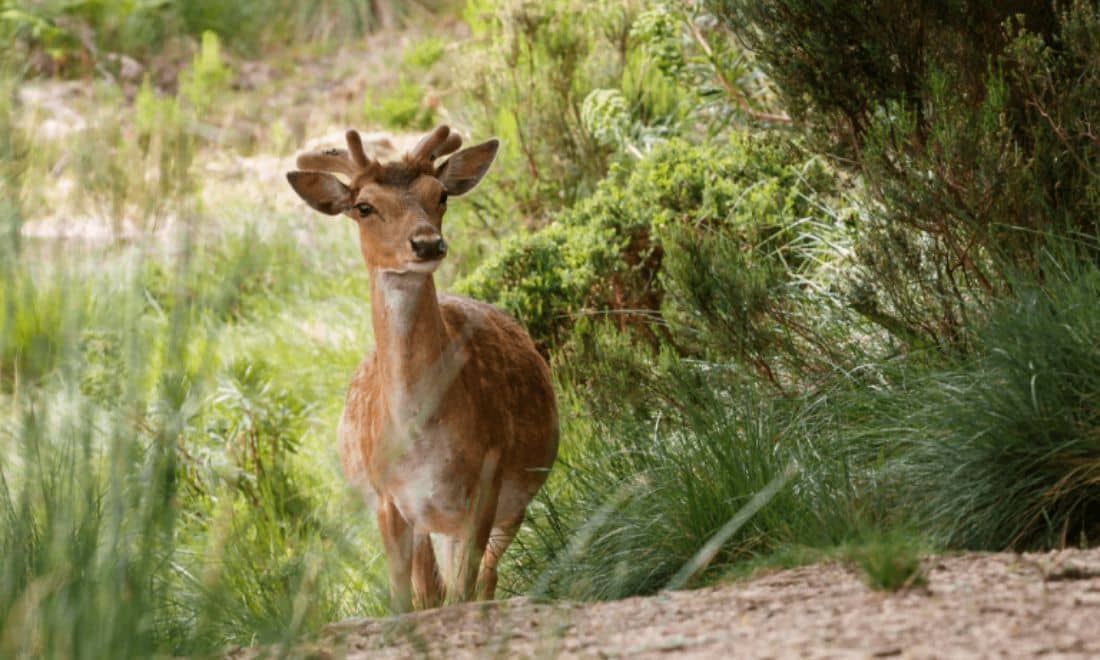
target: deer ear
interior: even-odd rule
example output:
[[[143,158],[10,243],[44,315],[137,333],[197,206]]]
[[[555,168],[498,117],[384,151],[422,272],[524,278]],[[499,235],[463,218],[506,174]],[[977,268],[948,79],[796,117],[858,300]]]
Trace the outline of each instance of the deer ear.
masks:
[[[500,142],[494,138],[480,144],[458,151],[436,169],[436,177],[443,185],[449,195],[462,195],[476,186],[488,170],[496,155]]]
[[[355,194],[351,189],[334,176],[328,173],[309,171],[295,171],[287,173],[287,180],[300,197],[316,210],[329,215],[335,215],[341,213],[351,207],[355,199]]]

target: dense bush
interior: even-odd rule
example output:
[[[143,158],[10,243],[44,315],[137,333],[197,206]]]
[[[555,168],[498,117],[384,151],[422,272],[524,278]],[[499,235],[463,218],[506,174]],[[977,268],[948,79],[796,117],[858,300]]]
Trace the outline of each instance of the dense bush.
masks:
[[[530,224],[543,224],[545,210],[570,205],[604,176],[615,148],[586,130],[580,111],[585,98],[596,89],[619,89],[639,111],[644,112],[667,85],[658,70],[648,71],[629,39],[631,27],[645,4],[643,0],[592,3],[562,0],[540,3],[518,0],[469,2],[465,15],[473,30],[477,56],[466,54],[459,69],[469,88],[467,109],[480,133],[500,136],[504,148],[498,156],[494,186],[501,190],[508,205],[500,209],[499,216],[517,215]],[[668,114],[668,108],[656,107],[657,114]]]
[[[871,2],[867,3],[715,0],[711,3],[754,49],[796,115],[861,174],[871,201],[861,251],[866,272],[854,295],[854,306],[907,340],[946,346],[964,342],[974,303],[1001,296],[1009,285],[1005,275],[1036,264],[1034,254],[1049,234],[1095,236],[1100,215],[1100,147],[1091,128],[1100,120],[1100,70],[1094,65],[1100,49],[1100,12],[1091,1],[1058,5],[1044,0],[1003,3]]]
[[[462,113],[471,119],[478,132],[500,135],[503,147],[493,179],[493,216],[543,226],[557,209],[570,206],[591,192],[613,164],[638,158],[666,138],[690,135],[712,135],[744,120],[772,121],[781,116],[767,112],[772,95],[761,75],[725,29],[697,1],[669,5],[648,0],[584,2],[557,0],[537,3],[524,0],[481,0],[469,3],[466,14],[475,36],[467,47],[476,49],[476,58],[466,54],[455,73],[468,81]]]
[[[462,291],[498,304],[524,321],[537,342],[546,347],[562,345],[579,317],[595,314],[652,341],[668,341],[680,354],[742,357],[767,372],[767,360],[790,341],[783,310],[800,297],[799,274],[819,266],[808,257],[809,235],[829,231],[834,219],[825,203],[833,183],[827,170],[780,137],[742,136],[700,147],[675,139],[657,147],[632,170],[618,169],[601,182],[594,194],[561,213],[545,229],[507,241],[458,287]]]

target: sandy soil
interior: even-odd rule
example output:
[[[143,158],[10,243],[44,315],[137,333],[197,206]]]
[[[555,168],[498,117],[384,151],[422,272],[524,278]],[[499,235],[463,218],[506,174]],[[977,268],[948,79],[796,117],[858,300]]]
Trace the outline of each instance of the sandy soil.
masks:
[[[867,588],[853,569],[834,563],[787,570],[733,584],[606,603],[536,603],[527,599],[471,604],[391,618],[349,620],[328,626],[317,639],[291,650],[290,656],[350,659],[418,657],[458,658],[513,657],[866,658],[1100,657],[1100,549],[1039,554],[975,554],[927,559],[927,588],[884,594]],[[231,658],[253,658],[286,653],[286,649],[236,649]]]

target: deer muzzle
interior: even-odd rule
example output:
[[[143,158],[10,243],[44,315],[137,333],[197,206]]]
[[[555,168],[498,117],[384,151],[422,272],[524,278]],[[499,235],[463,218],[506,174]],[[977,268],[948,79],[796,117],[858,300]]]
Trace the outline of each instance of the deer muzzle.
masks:
[[[445,256],[447,252],[447,245],[445,241],[441,236],[436,235],[428,237],[417,237],[410,240],[410,245],[417,258],[424,260],[430,260],[439,259]]]

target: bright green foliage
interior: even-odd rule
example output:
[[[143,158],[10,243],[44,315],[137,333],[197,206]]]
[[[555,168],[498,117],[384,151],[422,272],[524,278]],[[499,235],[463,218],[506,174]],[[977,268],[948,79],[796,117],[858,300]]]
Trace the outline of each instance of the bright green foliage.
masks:
[[[529,236],[515,237],[506,241],[471,275],[457,284],[457,290],[479,299],[491,301],[521,319],[538,344],[548,345],[561,340],[573,320],[570,315],[579,314],[585,307],[590,293],[597,287],[601,274],[618,266],[612,259],[618,255],[616,235],[605,228],[582,225],[573,229],[561,223],[555,223]]]
[[[87,291],[82,291],[80,283],[63,281],[44,283],[35,282],[24,274],[10,271],[4,274],[4,285],[0,290],[0,390],[10,390],[18,384],[25,386],[34,384],[52,372],[62,361],[63,353],[73,344],[75,330],[88,314],[89,300]]]
[[[503,146],[490,184],[501,193],[495,215],[543,225],[549,211],[574,203],[592,190],[627,143],[636,151],[643,149],[642,134],[674,126],[686,115],[686,95],[676,91],[669,79],[650,63],[637,40],[630,37],[633,23],[648,4],[643,0],[626,2],[562,0],[532,2],[525,0],[480,0],[468,2],[465,14],[473,29],[477,50],[455,58],[457,78],[469,81],[468,106],[461,110],[471,115],[479,133],[499,135]],[[601,128],[614,125],[612,133]],[[605,110],[613,116],[600,117]]]
[[[446,53],[446,44],[442,39],[436,36],[429,35],[417,41],[406,49],[402,55],[402,64],[408,68],[428,70],[443,58]]]
[[[581,121],[586,130],[601,144],[618,149],[623,149],[631,126],[631,119],[627,102],[622,93],[614,89],[595,89],[583,101],[581,111]]]
[[[616,170],[591,196],[558,215],[547,228],[506,242],[473,274],[457,286],[466,293],[497,303],[523,321],[537,341],[547,346],[560,345],[579,316],[606,315],[621,328],[632,327],[653,339],[655,331],[683,352],[701,355],[714,352],[762,361],[779,343],[771,314],[797,293],[792,278],[807,267],[797,241],[810,220],[826,223],[830,219],[820,201],[832,183],[826,170],[813,159],[806,160],[782,140],[758,135],[702,147],[675,140],[657,147],[631,171]]]
[[[367,121],[377,123],[386,128],[416,131],[427,130],[435,125],[435,109],[427,103],[427,91],[420,85],[403,78],[398,83],[396,87],[376,99],[372,94],[366,97],[364,103],[364,114]]]
[[[217,34],[211,31],[204,31],[202,36],[200,51],[194,56],[191,68],[180,77],[180,93],[190,104],[196,115],[203,116],[216,98],[227,90],[232,76],[232,71],[225,63],[220,53],[220,43]]]
[[[464,15],[474,31],[473,50],[455,58],[454,78],[469,80],[465,107],[459,109],[470,117],[478,132],[498,135],[503,140],[491,186],[490,209],[494,217],[513,220],[504,233],[511,232],[518,221],[536,227],[547,223],[556,210],[569,206],[589,195],[614,162],[627,167],[661,142],[674,137],[715,136],[734,126],[753,124],[767,114],[772,96],[751,60],[738,48],[731,34],[697,2],[667,4],[648,0],[581,2],[574,0],[531,2],[527,0],[470,0]]]

